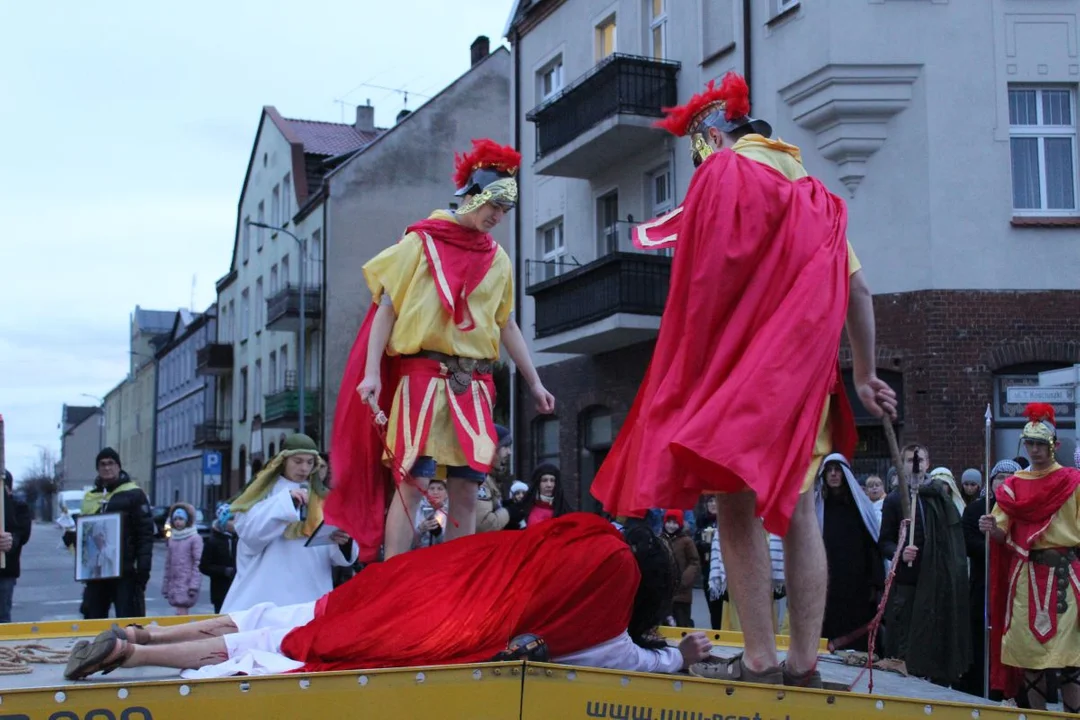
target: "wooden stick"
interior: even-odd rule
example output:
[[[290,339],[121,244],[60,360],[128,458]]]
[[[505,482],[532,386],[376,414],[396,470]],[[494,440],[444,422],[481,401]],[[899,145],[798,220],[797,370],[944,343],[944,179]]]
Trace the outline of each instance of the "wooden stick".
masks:
[[[6,462],[4,441],[5,435],[3,418],[0,414],[0,472],[6,472]],[[6,485],[4,491],[0,493],[0,533],[5,532],[5,521]],[[6,552],[0,552],[0,569],[6,569]]]
[[[895,432],[892,423],[887,417],[883,417],[883,424],[893,463],[897,470],[901,504],[903,517],[908,518],[909,522],[905,548],[913,544],[914,514],[915,505],[912,501],[911,490],[911,481],[903,464]],[[914,565],[909,561],[908,566]]]

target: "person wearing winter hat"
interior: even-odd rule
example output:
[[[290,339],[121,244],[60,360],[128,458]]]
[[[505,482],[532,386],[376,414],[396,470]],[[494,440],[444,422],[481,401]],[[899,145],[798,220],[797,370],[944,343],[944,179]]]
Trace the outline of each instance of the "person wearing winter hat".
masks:
[[[97,477],[93,489],[84,495],[81,510],[84,517],[96,514],[117,513],[122,515],[120,544],[121,548],[121,577],[87,581],[83,593],[82,611],[86,619],[103,619],[109,617],[110,608],[115,607],[116,617],[145,617],[145,589],[150,577],[156,529],[147,497],[142,489],[123,471],[119,454],[112,447],[106,447],[99,452],[96,458]]]
[[[982,496],[982,476],[979,470],[973,468],[969,468],[964,470],[961,476],[960,489],[961,495],[966,505],[976,500]]]
[[[495,478],[489,473],[478,490],[476,505],[476,532],[485,532],[501,530],[507,527],[510,517],[509,509],[502,504],[502,494]],[[496,457],[492,469],[501,470],[506,467],[513,441],[513,437],[509,429],[499,424],[495,424],[497,438]]]
[[[234,526],[232,512],[227,501],[218,504],[210,535],[206,541],[199,566],[200,572],[210,578],[210,597],[216,613],[219,613],[236,574],[236,560],[238,540]]]
[[[333,566],[348,567],[356,556],[356,545],[345,532],[336,529],[330,537],[331,543],[308,546],[308,541],[323,522],[323,507],[328,491],[320,478],[322,461],[315,443],[309,436],[297,433],[286,437],[279,452],[230,506],[238,539],[235,577],[222,606],[223,613],[246,610],[260,603],[286,605],[314,600],[333,589]]]
[[[664,524],[661,539],[667,543],[676,562],[678,580],[672,604],[672,613],[676,627],[695,628],[691,615],[693,596],[693,590],[697,577],[701,570],[700,557],[689,533],[684,530],[684,512],[669,509],[664,516]]]
[[[0,623],[11,623],[11,611],[15,586],[20,575],[20,559],[23,546],[29,541],[32,527],[32,516],[28,504],[13,493],[13,476],[5,469],[3,477],[3,491],[5,495],[3,532],[0,532],[0,552],[4,552],[5,566],[0,571]]]

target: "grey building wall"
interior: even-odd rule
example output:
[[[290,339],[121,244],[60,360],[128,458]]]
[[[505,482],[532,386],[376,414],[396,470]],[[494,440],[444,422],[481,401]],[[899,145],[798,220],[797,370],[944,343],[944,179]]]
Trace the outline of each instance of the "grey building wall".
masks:
[[[61,447],[61,460],[64,483],[63,489],[76,490],[92,485],[97,475],[95,461],[96,457],[104,443],[103,413],[99,411],[63,433]]]
[[[202,449],[194,447],[195,426],[213,419],[215,408],[215,378],[196,375],[196,355],[198,350],[217,337],[216,317],[194,321],[194,328],[186,331],[176,344],[159,358],[157,396],[154,505],[168,505],[177,501],[187,502],[206,511],[206,494],[202,478]]]
[[[472,139],[487,137],[504,144],[510,144],[510,54],[500,47],[425,105],[417,109],[328,178],[330,193],[326,205],[327,238],[324,379],[323,386],[324,438],[329,438],[340,383],[350,349],[372,299],[363,279],[362,266],[377,253],[399,240],[405,227],[454,201],[452,180],[454,153],[469,150]],[[510,213],[492,234],[513,258],[513,248],[507,241],[514,216]]]

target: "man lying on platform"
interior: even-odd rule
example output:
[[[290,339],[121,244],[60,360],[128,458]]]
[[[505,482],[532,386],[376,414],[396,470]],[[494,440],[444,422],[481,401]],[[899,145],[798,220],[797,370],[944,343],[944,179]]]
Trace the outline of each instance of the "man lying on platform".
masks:
[[[703,633],[690,634],[675,649],[650,635],[669,607],[674,587],[674,564],[669,552],[646,527],[629,529],[625,536],[600,517],[575,512],[517,533],[486,533],[402,555],[367,567],[356,577],[314,602],[282,607],[265,604],[202,622],[166,627],[113,626],[90,641],[81,641],[73,650],[64,676],[71,681],[123,667],[155,666],[177,668],[188,678],[476,663],[511,657],[552,658],[554,662],[631,671],[676,673],[709,656],[711,645]],[[525,635],[537,636],[543,643],[512,642],[508,650],[507,641]]]

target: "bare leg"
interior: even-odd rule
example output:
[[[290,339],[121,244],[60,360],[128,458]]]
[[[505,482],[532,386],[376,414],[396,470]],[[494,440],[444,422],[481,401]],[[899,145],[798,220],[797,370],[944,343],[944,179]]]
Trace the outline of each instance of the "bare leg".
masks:
[[[449,515],[450,520],[445,530],[445,537],[446,541],[475,534],[476,526],[476,506],[479,489],[479,485],[476,481],[450,477],[448,481]]]
[[[208,665],[220,664],[229,658],[224,638],[216,637],[187,642],[183,642],[165,646],[132,646],[130,657],[123,663],[123,667],[132,667],[151,666],[184,669],[195,669]]]
[[[827,560],[811,493],[803,493],[800,497],[792,518],[788,533],[783,540],[784,550],[785,580],[788,592],[788,607],[790,626],[791,644],[787,654],[787,668],[794,674],[809,672],[815,668],[824,614],[827,584]]]
[[[202,621],[172,626],[151,626],[140,629],[131,627],[124,628],[130,642],[145,645],[170,645],[219,637],[224,635],[239,632],[236,625],[227,615]],[[149,639],[145,642],[140,642],[147,639],[147,633]]]
[[[717,495],[717,514],[721,548],[727,576],[729,592],[736,606],[744,638],[743,664],[751,671],[761,672],[778,666],[772,615],[772,601],[771,566],[767,536],[760,521],[755,517],[755,495],[749,492]]]
[[[407,552],[411,549],[415,535],[415,517],[422,498],[422,491],[408,483],[402,482],[394,493],[386,518],[384,558],[388,559]],[[417,481],[426,492],[428,478],[417,478]]]

